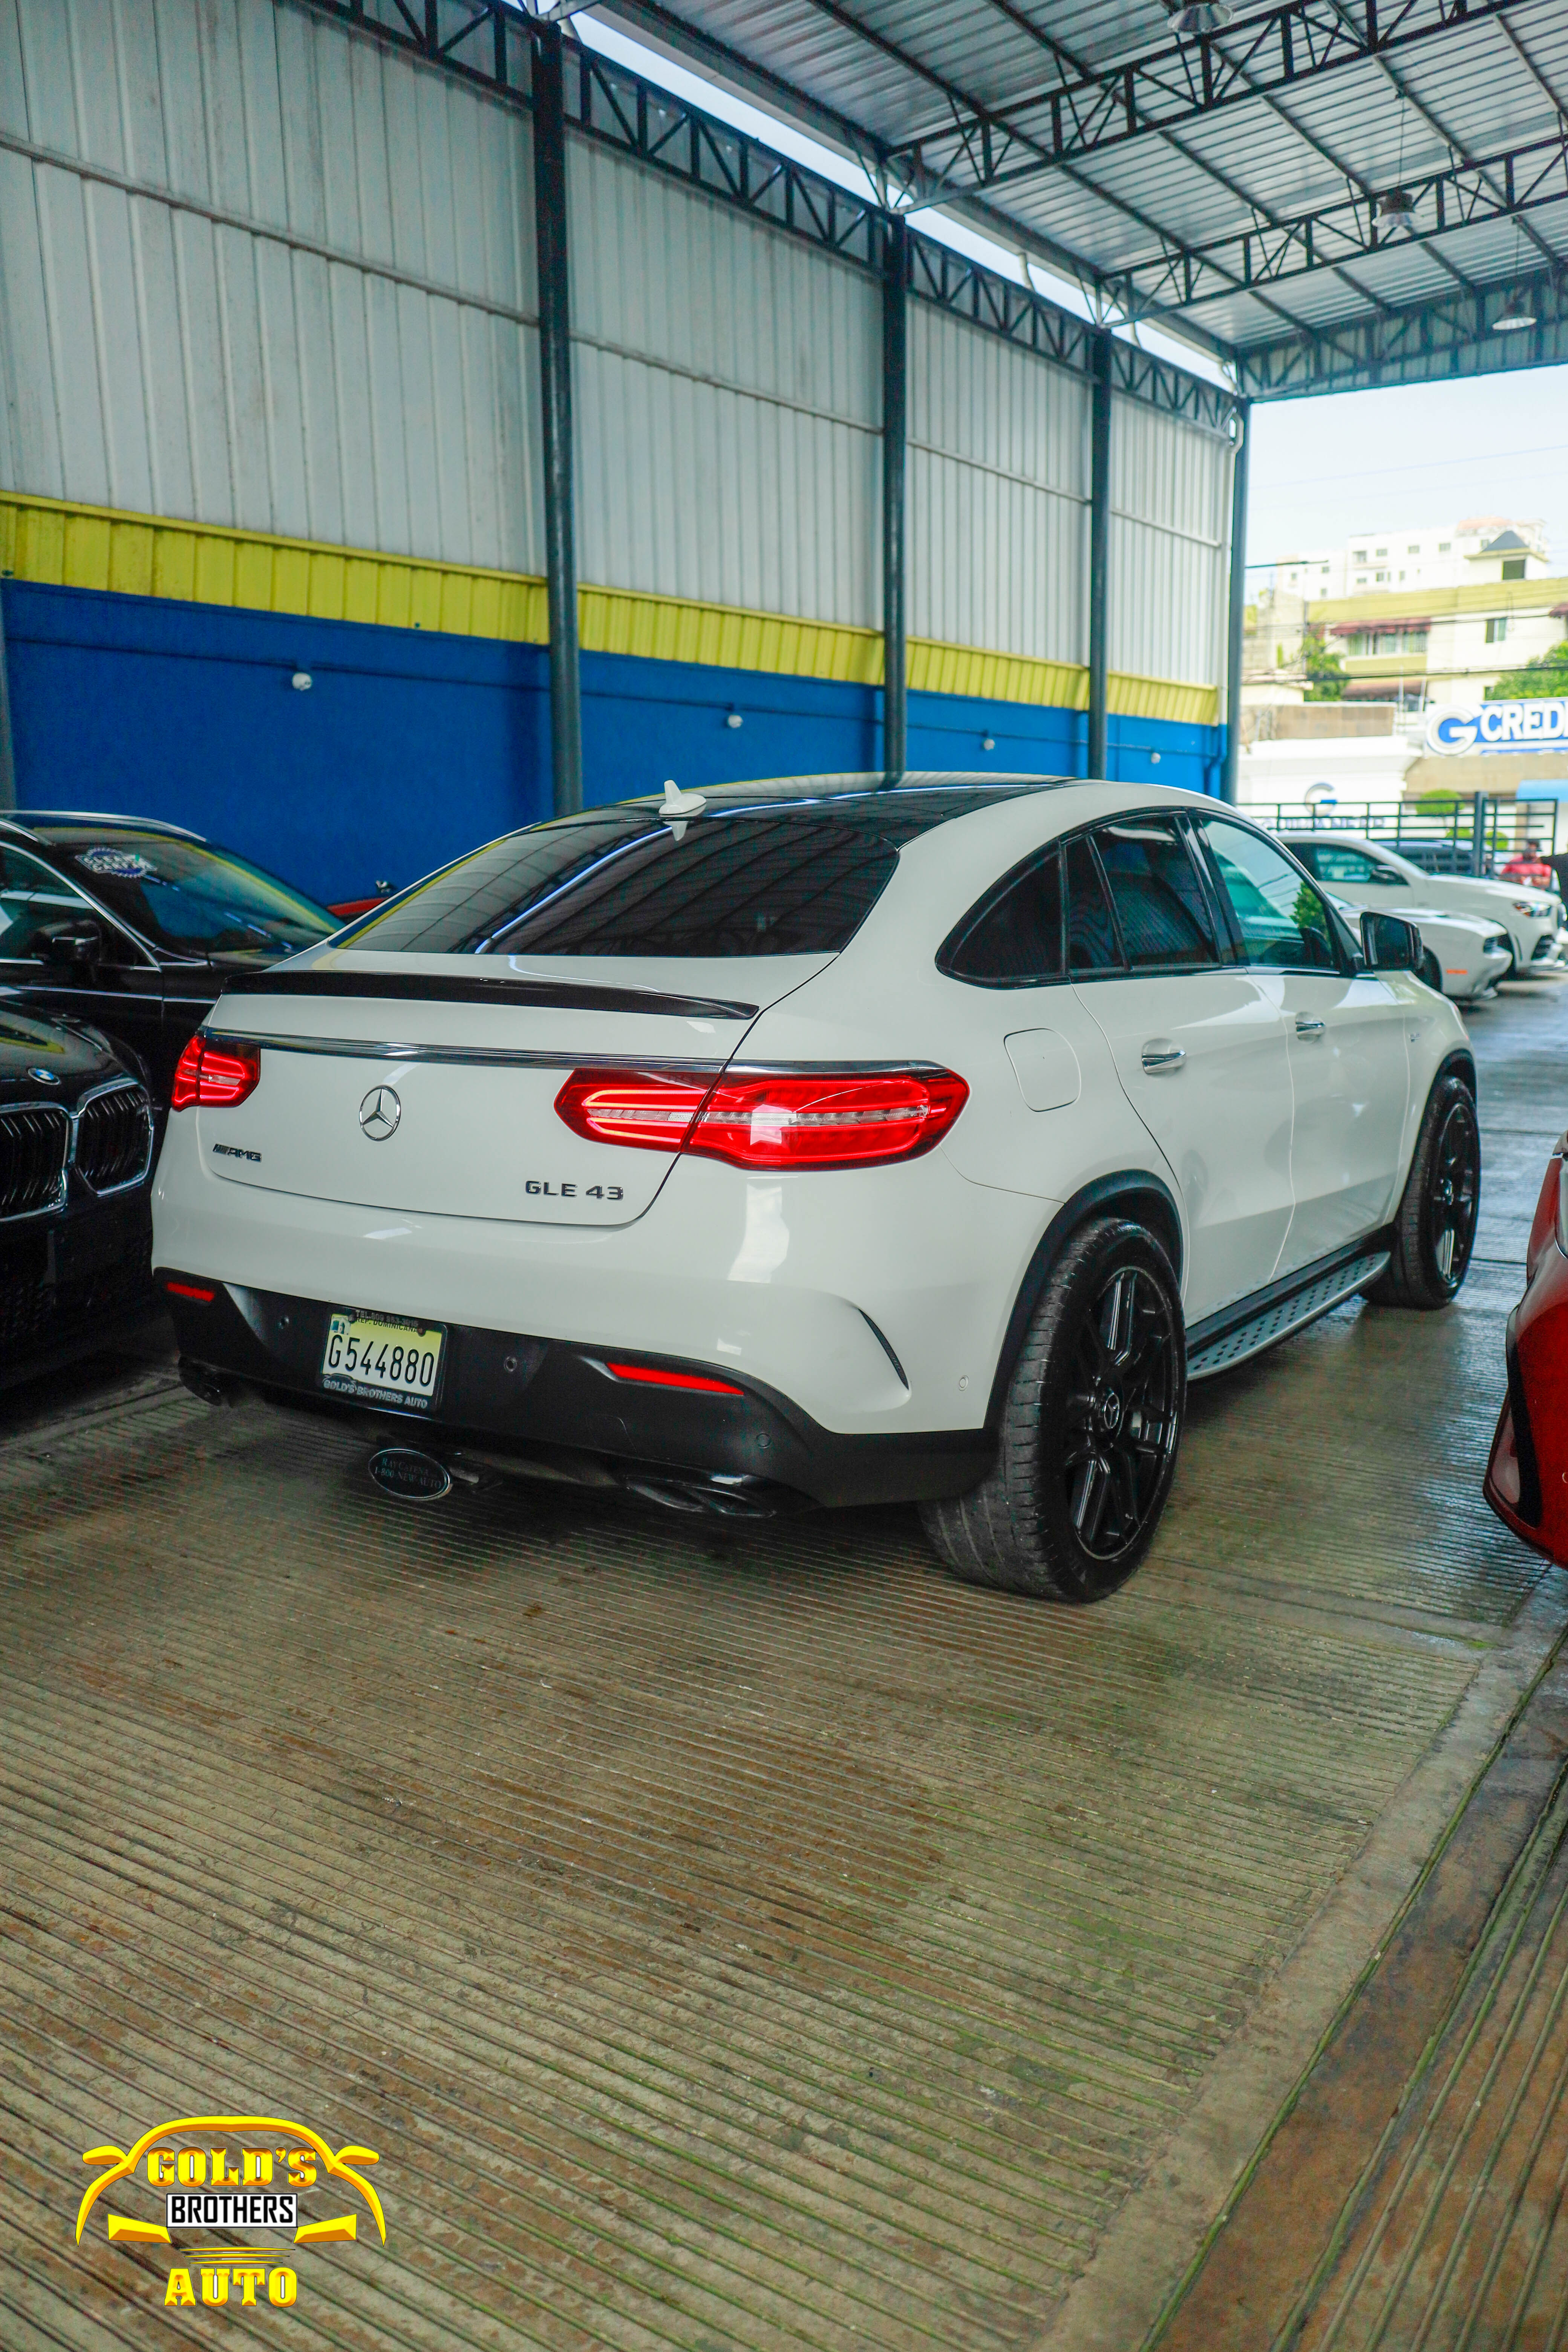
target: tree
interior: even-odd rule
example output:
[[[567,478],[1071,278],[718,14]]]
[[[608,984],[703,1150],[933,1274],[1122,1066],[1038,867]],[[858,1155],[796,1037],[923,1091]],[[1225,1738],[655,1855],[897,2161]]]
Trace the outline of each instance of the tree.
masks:
[[[1496,684],[1486,688],[1485,698],[1488,701],[1547,697],[1568,697],[1568,640],[1527,662],[1521,669],[1500,677]]]
[[[1321,631],[1309,628],[1303,637],[1303,656],[1308,683],[1304,695],[1305,701],[1337,701],[1343,698],[1346,682],[1340,655],[1326,646]]]

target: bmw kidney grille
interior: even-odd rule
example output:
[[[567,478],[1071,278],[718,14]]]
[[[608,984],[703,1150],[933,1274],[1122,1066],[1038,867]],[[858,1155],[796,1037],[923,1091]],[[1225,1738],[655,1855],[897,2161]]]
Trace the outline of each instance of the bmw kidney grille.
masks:
[[[66,1165],[70,1136],[70,1121],[65,1110],[53,1105],[0,1110],[0,1222],[44,1214],[63,1205],[66,1191]]]

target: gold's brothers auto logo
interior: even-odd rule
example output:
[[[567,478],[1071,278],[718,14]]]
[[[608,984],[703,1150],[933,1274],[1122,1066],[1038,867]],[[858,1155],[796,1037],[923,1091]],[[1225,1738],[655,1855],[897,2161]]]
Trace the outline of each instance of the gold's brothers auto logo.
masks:
[[[298,2273],[291,2263],[275,2259],[288,2245],[314,2247],[357,2241],[358,2207],[307,2218],[301,2199],[342,2186],[331,2203],[342,2204],[343,2188],[358,2192],[384,2244],[387,2231],[382,2203],[360,2168],[378,2162],[377,2151],[351,2143],[334,2150],[318,2133],[286,2119],[258,2116],[195,2116],[164,2122],[145,2133],[128,2149],[104,2145],[84,2152],[83,2163],[103,2168],[79,2201],[75,2234],[79,2243],[95,2203],[108,2191],[125,2186],[142,2206],[152,2191],[154,2214],[105,2210],[110,2242],[169,2246],[179,2257],[166,2277],[165,2305],[194,2305],[198,2298],[191,2270],[200,2273],[200,2300],[206,2305],[269,2303],[286,2308],[298,2298]],[[216,2240],[216,2231],[272,2239],[272,2245]]]

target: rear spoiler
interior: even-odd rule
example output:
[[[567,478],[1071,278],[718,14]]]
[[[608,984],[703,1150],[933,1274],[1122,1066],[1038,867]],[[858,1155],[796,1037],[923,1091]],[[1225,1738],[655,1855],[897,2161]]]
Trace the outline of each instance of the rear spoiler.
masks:
[[[270,995],[445,1003],[491,1003],[542,1009],[594,1011],[739,1021],[753,1020],[760,1009],[757,1004],[583,982],[545,982],[508,972],[492,979],[479,974],[351,971],[307,968],[241,973],[226,980],[221,999],[240,995]]]

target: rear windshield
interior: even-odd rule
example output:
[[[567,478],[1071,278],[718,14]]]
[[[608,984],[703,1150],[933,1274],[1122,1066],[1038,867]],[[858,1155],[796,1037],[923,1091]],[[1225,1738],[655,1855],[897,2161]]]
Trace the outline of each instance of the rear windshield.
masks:
[[[328,910],[235,856],[203,844],[126,829],[50,840],[50,852],[104,905],[154,945],[174,954],[212,955],[251,950],[292,953],[317,943],[341,927]]]
[[[622,804],[512,835],[458,862],[357,927],[350,936],[354,947],[389,951],[718,958],[835,952],[849,942],[895,871],[900,845],[933,824],[982,804],[980,796],[930,793],[908,803],[872,794],[829,807],[715,809],[685,821],[663,819],[651,808]]]

